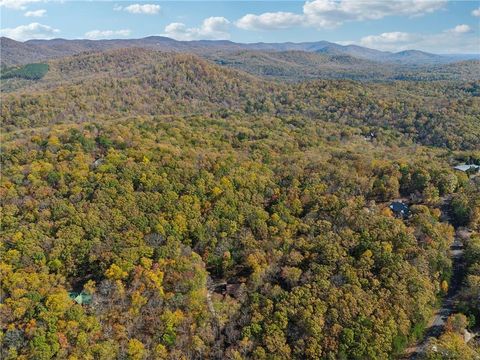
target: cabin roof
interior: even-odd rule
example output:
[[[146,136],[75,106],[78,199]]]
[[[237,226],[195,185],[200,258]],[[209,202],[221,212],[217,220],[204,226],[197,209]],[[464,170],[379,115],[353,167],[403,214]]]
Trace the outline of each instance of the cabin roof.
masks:
[[[389,206],[392,211],[396,213],[401,213],[405,215],[409,213],[409,207],[403,203],[402,202],[394,201]]]
[[[87,305],[91,303],[92,301],[92,295],[89,294],[83,291],[79,293],[80,292],[74,292],[72,291],[68,293],[68,294],[71,299],[81,305]]]
[[[462,164],[454,167],[454,169],[465,172],[471,169],[478,170],[480,169],[480,167],[479,165],[471,164]]]

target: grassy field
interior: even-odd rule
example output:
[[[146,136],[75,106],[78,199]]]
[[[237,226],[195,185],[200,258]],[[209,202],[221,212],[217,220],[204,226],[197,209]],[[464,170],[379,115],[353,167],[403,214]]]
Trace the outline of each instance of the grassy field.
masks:
[[[28,64],[19,68],[11,68],[7,70],[1,74],[1,79],[18,78],[30,80],[37,80],[43,78],[47,72],[48,72],[49,68],[48,64],[38,63]]]

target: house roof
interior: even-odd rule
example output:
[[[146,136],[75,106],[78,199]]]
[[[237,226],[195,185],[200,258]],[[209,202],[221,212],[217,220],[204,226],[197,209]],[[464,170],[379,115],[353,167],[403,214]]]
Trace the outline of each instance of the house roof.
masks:
[[[480,166],[479,165],[469,164],[462,164],[454,167],[454,169],[465,172],[471,169],[479,170],[480,168]]]
[[[87,305],[91,303],[92,301],[92,295],[89,294],[82,291],[83,292],[77,293],[79,292],[69,292],[68,294],[71,299],[81,305]]]
[[[394,201],[396,202],[392,202],[389,207],[390,207],[391,210],[397,213],[407,214],[409,211],[409,207],[406,205],[400,202]]]

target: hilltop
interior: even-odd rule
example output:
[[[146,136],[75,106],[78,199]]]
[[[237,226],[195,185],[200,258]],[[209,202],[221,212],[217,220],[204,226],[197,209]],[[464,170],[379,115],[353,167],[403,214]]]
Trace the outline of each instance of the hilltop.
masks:
[[[301,81],[307,79],[348,79],[364,81],[421,80],[474,80],[479,78],[480,61],[467,56],[445,56],[416,51],[404,51],[396,53],[384,52],[353,45],[344,46],[324,41],[301,43],[264,43],[244,44],[227,41],[178,41],[165,37],[153,36],[141,39],[113,40],[67,40],[63,39],[43,40],[30,40],[22,43],[6,38],[1,38],[2,67],[7,71],[25,64],[47,62],[84,53],[89,54],[124,49],[138,49],[174,53],[190,53],[215,62],[220,65],[245,71],[256,76],[292,81]],[[8,82],[1,89],[8,90],[18,87]]]
[[[213,42],[224,50],[208,51],[211,42],[180,44],[172,40],[149,38],[150,48],[129,46],[129,42],[33,41],[11,53],[27,55],[29,63],[2,69],[0,202],[2,211],[0,259],[2,304],[0,353],[7,359],[22,359],[229,359],[394,359],[402,356],[406,347],[430,335],[428,324],[441,298],[449,302],[449,289],[457,288],[459,274],[449,250],[458,243],[452,226],[468,226],[474,233],[465,240],[465,280],[458,292],[458,312],[445,321],[444,334],[421,345],[426,355],[450,352],[451,358],[474,360],[480,346],[463,342],[463,330],[479,323],[477,279],[480,249],[480,177],[455,169],[456,164],[480,164],[480,85],[473,60],[444,64],[404,65],[361,58],[358,48],[349,48],[354,54],[322,50],[323,43],[304,45],[285,43],[274,52],[269,44],[256,44],[257,49],[243,49],[230,42]],[[154,42],[171,43],[171,47],[160,52]],[[390,205],[402,202],[403,215]],[[424,54],[406,53],[404,57],[431,57]]]
[[[18,89],[2,96],[2,125],[9,130],[54,124],[85,121],[93,117],[105,119],[144,115],[165,114],[236,114],[259,115],[267,114],[284,117],[299,116],[358,126],[375,126],[393,129],[424,144],[446,147],[472,149],[479,146],[480,132],[479,124],[480,108],[478,93],[478,83],[425,82],[361,83],[349,81],[315,80],[298,83],[282,83],[253,76],[242,71],[227,68],[206,60],[196,55],[180,53],[169,53],[140,49],[121,49],[98,53],[85,53],[49,62],[49,72],[40,80],[21,84]],[[288,60],[289,53],[285,59],[275,58],[279,62]],[[303,57],[304,61],[311,62],[311,57]]]
[[[406,64],[439,64],[478,58],[472,55],[454,56],[431,54],[419,51],[404,51],[396,53],[375,50],[355,45],[340,45],[326,41],[295,43],[290,42],[280,43],[239,43],[223,40],[178,41],[173,39],[161,36],[150,36],[144,38],[134,39],[90,40],[83,39],[71,40],[64,39],[16,41],[5,37],[1,37],[2,66],[12,66],[72,55],[87,51],[103,51],[113,49],[136,47],[164,51],[187,52],[199,54],[207,54],[212,52],[225,51],[229,52],[242,50],[257,51],[295,51],[314,52],[332,55],[348,55],[361,59],[379,62]]]
[[[242,70],[249,73],[267,78],[294,81],[300,81],[310,79],[348,79],[362,81],[424,80],[474,80],[480,78],[480,60],[469,60],[443,64],[428,64],[414,65],[413,60],[404,60],[410,64],[379,62],[339,52],[309,52],[297,50],[272,52],[273,51],[243,50],[241,51],[223,51],[203,55],[220,65]]]

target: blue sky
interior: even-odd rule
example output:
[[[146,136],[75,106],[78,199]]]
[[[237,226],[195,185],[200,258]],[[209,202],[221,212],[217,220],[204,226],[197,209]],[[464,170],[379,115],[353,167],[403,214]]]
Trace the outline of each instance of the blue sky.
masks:
[[[297,42],[327,40],[344,44],[355,44],[383,50],[398,51],[408,49],[416,49],[440,53],[480,53],[480,1],[414,0],[318,0],[296,1],[131,1],[0,0],[1,16],[1,35],[23,41],[34,38],[88,38],[93,39],[116,38],[137,38],[153,35],[164,35],[180,40],[215,39],[227,39],[238,42],[279,42],[290,41]]]

